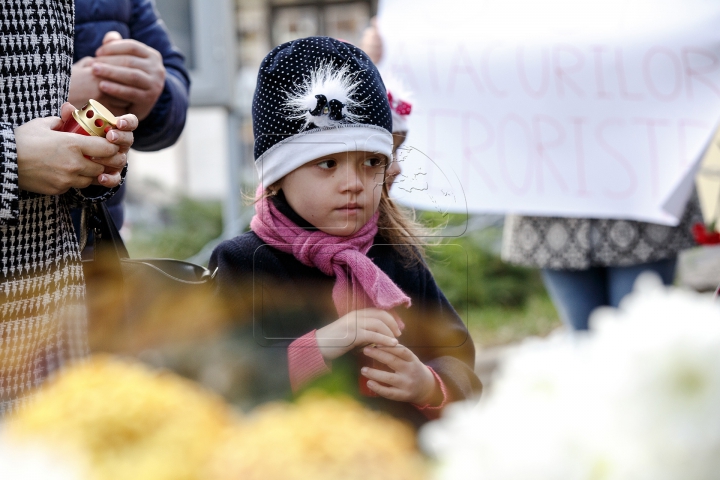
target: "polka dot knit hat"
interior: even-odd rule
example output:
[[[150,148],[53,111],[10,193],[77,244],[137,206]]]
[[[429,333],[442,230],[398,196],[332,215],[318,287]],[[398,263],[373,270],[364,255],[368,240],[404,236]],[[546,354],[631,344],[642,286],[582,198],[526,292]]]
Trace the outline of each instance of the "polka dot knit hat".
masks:
[[[375,66],[363,51],[353,45],[327,37],[309,37],[288,42],[273,49],[265,58],[260,67],[252,108],[255,143],[254,150],[255,162],[262,185],[266,188],[297,168],[312,160],[328,155],[350,151],[366,151],[385,155],[388,159],[392,159],[392,116],[385,87]]]

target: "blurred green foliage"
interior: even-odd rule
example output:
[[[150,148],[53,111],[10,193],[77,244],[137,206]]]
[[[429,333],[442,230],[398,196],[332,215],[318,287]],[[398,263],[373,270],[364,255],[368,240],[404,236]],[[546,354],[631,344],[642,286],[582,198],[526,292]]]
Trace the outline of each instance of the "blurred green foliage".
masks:
[[[502,228],[497,226],[471,231],[463,231],[467,216],[430,214],[426,212],[419,217],[420,222],[432,228],[451,227],[458,236],[441,237],[439,242],[426,247],[427,259],[437,284],[468,326],[474,341],[483,347],[487,347],[517,342],[528,336],[544,336],[561,325],[558,315],[545,290],[539,270],[515,266],[502,261],[499,253],[502,236]]]
[[[133,224],[131,228],[131,234],[126,243],[131,257],[138,258],[165,258],[186,259],[196,254],[210,241],[220,236],[223,227],[222,212],[222,204],[218,201],[204,201],[187,198],[182,198],[177,202],[160,209],[160,220],[156,222]]]
[[[545,293],[539,270],[515,266],[501,261],[498,251],[503,229],[499,227],[489,227],[481,230],[467,232],[458,237],[444,237],[439,244],[427,247],[428,261],[437,282],[451,303],[459,310],[494,306],[514,308],[523,307],[531,296]],[[462,225],[464,220],[462,215],[449,215],[448,225]],[[437,217],[424,215],[421,219],[424,223],[437,226]]]

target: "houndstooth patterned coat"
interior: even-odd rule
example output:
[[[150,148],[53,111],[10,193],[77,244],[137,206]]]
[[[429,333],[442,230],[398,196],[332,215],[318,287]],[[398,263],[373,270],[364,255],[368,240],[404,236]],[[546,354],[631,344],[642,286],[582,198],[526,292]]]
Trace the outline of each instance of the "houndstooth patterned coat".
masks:
[[[0,417],[18,408],[29,400],[34,387],[63,365],[87,354],[84,280],[76,238],[67,208],[85,198],[79,191],[72,191],[60,196],[47,196],[19,190],[14,128],[35,118],[59,115],[61,105],[67,99],[73,55],[74,7],[72,0],[3,0],[0,4],[0,359]],[[106,191],[102,196],[90,200],[102,200],[114,192]]]

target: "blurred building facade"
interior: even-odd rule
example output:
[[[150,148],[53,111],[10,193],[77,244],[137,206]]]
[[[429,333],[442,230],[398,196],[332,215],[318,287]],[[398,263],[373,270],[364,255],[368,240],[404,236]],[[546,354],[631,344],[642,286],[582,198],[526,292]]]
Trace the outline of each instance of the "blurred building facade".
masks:
[[[191,105],[185,130],[177,144],[160,152],[131,152],[129,178],[130,201],[136,203],[134,211],[142,210],[136,202],[172,200],[178,194],[198,199],[221,200],[226,207],[226,223],[241,214],[241,188],[250,189],[256,181],[252,152],[253,144],[251,106],[259,63],[272,48],[287,41],[313,35],[326,35],[358,44],[364,30],[377,10],[377,0],[155,0],[157,9],[167,26],[174,43],[184,52],[192,76]],[[132,226],[133,216],[129,211],[128,221]]]

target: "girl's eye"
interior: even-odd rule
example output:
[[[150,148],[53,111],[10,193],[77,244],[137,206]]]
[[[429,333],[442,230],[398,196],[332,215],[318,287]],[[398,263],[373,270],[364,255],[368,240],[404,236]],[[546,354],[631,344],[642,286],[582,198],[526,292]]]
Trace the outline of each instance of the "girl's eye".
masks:
[[[330,169],[336,166],[337,162],[333,159],[329,159],[318,163],[317,166],[323,169]]]
[[[373,157],[369,158],[364,161],[364,165],[370,167],[377,167],[384,166],[384,161],[382,158],[378,157]]]

